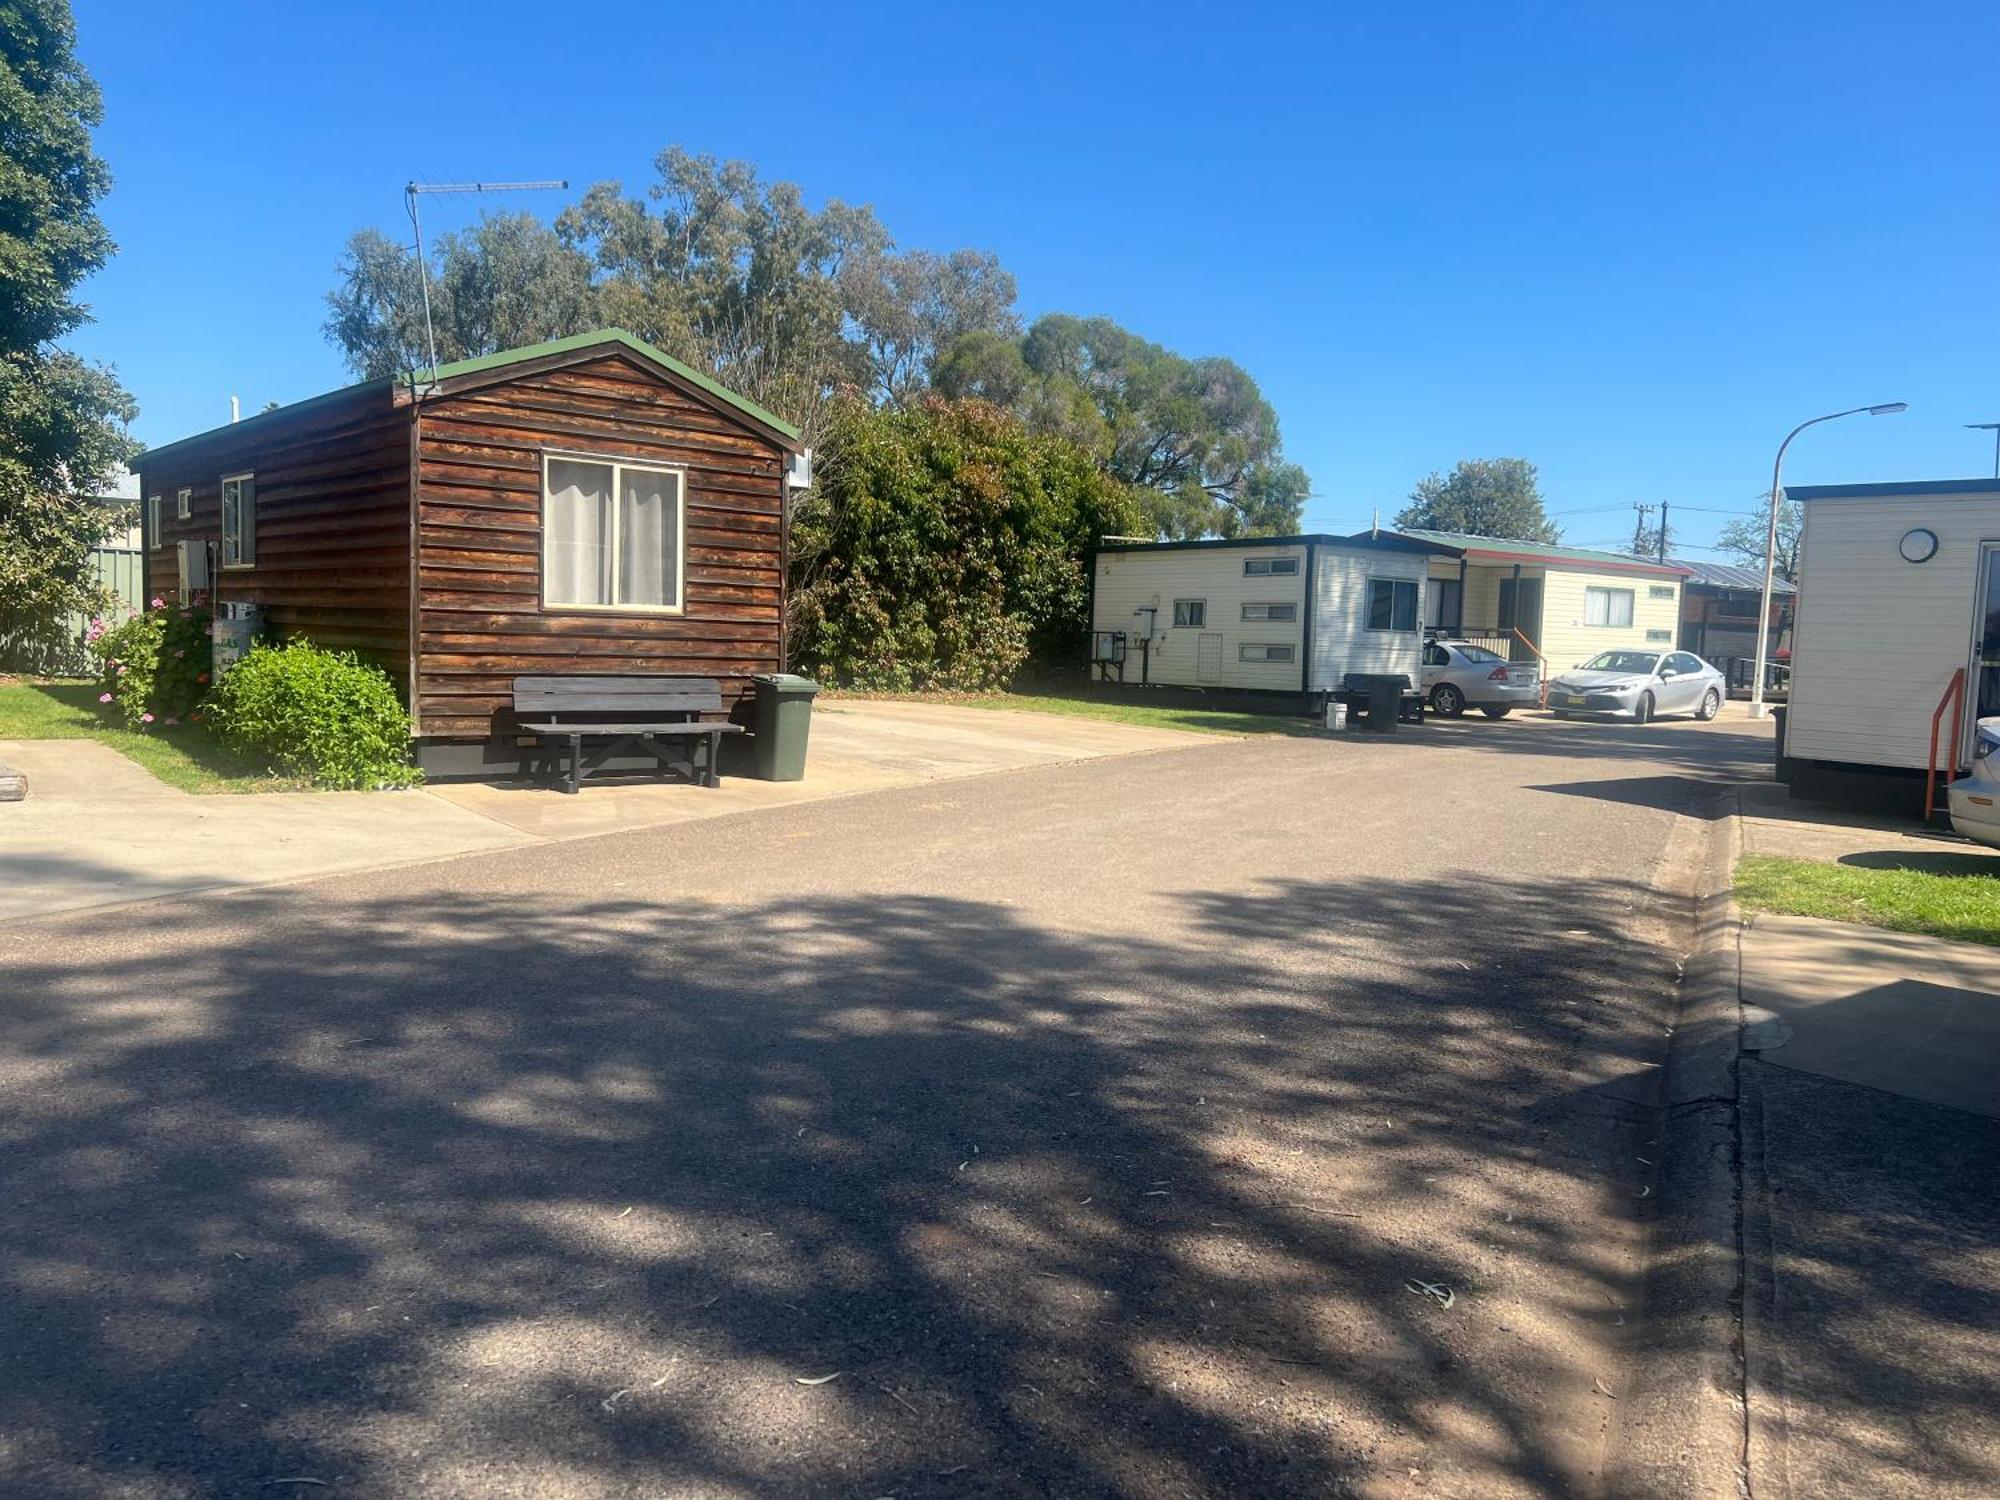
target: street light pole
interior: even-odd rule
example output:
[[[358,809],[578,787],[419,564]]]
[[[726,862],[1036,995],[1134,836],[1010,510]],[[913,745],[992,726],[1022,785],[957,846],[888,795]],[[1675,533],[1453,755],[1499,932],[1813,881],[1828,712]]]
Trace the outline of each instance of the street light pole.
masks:
[[[1765,701],[1766,654],[1774,583],[1776,541],[1782,493],[1782,466],[1785,453],[1791,441],[1810,426],[1858,414],[1881,415],[1898,413],[1907,410],[1907,402],[1893,402],[1854,408],[1816,417],[1800,424],[1787,434],[1777,450],[1769,502],[1766,557],[1757,636],[1750,717],[1764,718],[1768,711]]]

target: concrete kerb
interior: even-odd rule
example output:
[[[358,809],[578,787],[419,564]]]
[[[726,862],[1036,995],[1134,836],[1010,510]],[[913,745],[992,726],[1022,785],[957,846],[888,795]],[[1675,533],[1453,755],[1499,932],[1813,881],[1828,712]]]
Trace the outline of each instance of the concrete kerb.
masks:
[[[1605,1494],[1624,1500],[1701,1500],[1748,1493],[1747,1425],[1742,1335],[1743,1253],[1740,1187],[1738,1062],[1742,1035],[1738,943],[1741,921],[1733,896],[1733,874],[1741,839],[1739,793],[1724,787],[1704,811],[1692,891],[1693,945],[1683,969],[1679,1005],[1668,1054],[1656,1192],[1660,1210],[1652,1225],[1638,1326],[1641,1345],[1631,1351],[1634,1376],[1620,1404],[1619,1425],[1606,1471]]]

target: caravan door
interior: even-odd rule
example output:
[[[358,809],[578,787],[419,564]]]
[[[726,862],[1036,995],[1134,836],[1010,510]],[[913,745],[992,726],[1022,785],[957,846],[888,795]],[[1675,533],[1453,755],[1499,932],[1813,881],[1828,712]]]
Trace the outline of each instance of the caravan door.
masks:
[[[1979,594],[1977,605],[1970,699],[1975,719],[2000,715],[2000,539],[1982,542],[1979,571]]]
[[[1201,633],[1197,639],[1197,683],[1205,685],[1212,684],[1219,685],[1222,681],[1223,651],[1223,636],[1219,633]]]

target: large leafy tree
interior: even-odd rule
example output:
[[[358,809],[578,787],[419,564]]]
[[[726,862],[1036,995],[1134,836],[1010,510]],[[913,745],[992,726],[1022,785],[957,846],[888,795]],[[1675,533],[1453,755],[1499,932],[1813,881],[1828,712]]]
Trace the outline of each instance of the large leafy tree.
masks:
[[[934,379],[941,395],[984,398],[1017,410],[1038,431],[1064,435],[1096,452],[1112,476],[1142,492],[1148,526],[1162,536],[1273,534],[1297,529],[1309,485],[1304,470],[1283,460],[1276,413],[1247,372],[1230,360],[1218,357],[1186,358],[1104,319],[1052,313],[1036,321],[1016,343],[985,330],[959,339],[938,362]]]
[[[92,151],[91,130],[102,118],[100,92],[74,55],[74,21],[62,0],[0,0],[0,631],[29,659],[58,643],[65,614],[99,602],[88,553],[109,531],[110,513],[79,498],[100,489],[134,450],[125,429],[135,409],[111,372],[56,347],[56,341],[89,320],[75,293],[82,280],[105,263],[114,248],[94,206],[108,186],[108,172]]]
[[[1027,661],[1080,663],[1089,625],[1087,557],[1097,538],[1138,524],[1132,496],[1083,449],[1058,437],[1033,433],[1018,416],[986,402],[930,400],[903,407],[876,407],[851,396],[834,407],[828,438],[829,464],[795,516],[793,538],[799,578],[793,597],[793,659],[805,670],[843,684],[890,689],[939,688],[962,690],[1004,686]]]
[[[1753,517],[1740,517],[1730,520],[1717,535],[1717,546],[1734,554],[1744,566],[1760,570],[1764,567],[1769,526],[1768,511]],[[1779,510],[1774,566],[1776,576],[1796,583],[1804,514],[1799,502],[1786,500]]]
[[[1434,472],[1419,482],[1410,496],[1410,503],[1394,518],[1397,526],[1466,533],[1549,544],[1560,540],[1560,528],[1546,518],[1535,465],[1520,458],[1459,461],[1448,476]]]

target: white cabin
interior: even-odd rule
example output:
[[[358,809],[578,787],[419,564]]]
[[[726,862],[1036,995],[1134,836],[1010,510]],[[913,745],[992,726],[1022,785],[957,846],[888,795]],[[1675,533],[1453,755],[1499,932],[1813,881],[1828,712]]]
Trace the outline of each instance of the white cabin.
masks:
[[[1338,690],[1349,673],[1391,673],[1420,682],[1428,560],[1437,547],[1387,532],[1378,538],[1311,536],[1148,543],[1108,543],[1092,562],[1093,656],[1124,683],[1312,695]]]
[[[1941,720],[1938,765],[1969,763],[1975,719],[2000,713],[2000,479],[1787,488],[1804,512],[1784,754],[1790,762],[1875,770],[1924,771],[1930,766],[1931,722],[1956,673],[1964,671],[1964,708],[1957,746],[1950,746],[1950,711]]]

